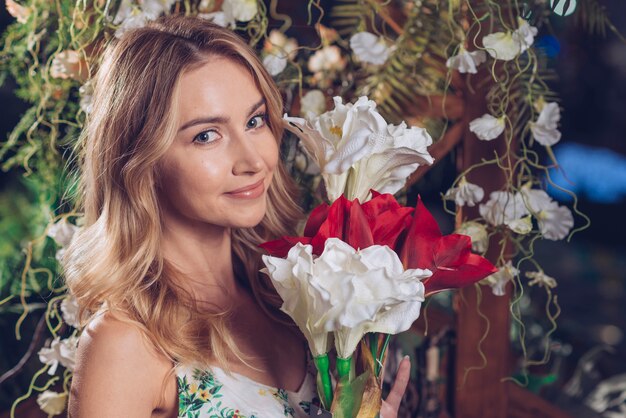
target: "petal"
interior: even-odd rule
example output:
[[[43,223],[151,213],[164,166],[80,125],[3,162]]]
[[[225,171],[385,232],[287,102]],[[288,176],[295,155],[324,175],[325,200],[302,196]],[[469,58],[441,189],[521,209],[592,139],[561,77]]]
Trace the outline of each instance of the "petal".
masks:
[[[305,226],[304,233],[304,237],[312,237],[316,234],[320,227],[323,222],[327,219],[329,210],[329,204],[323,203],[313,209],[309,217]]]
[[[400,256],[405,269],[414,268],[425,268],[433,270],[434,263],[433,256],[433,252],[434,246],[441,236],[439,227],[431,213],[426,209],[418,194],[418,200],[410,227],[401,249]]]
[[[350,207],[349,218],[344,235],[347,239],[347,243],[355,249],[363,249],[369,247],[375,243],[370,228],[368,221],[362,209],[358,200],[355,200]]]
[[[423,281],[426,289],[426,297],[443,290],[465,287],[477,282],[490,275],[498,271],[498,270],[493,264],[483,257],[470,253],[466,259],[465,264],[454,270],[436,270],[431,277]]]

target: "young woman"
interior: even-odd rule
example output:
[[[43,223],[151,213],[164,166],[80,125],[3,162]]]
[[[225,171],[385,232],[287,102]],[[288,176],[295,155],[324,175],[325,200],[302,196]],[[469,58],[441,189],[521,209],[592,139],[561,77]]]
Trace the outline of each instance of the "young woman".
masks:
[[[64,262],[65,277],[87,320],[79,344],[69,403],[69,415],[74,418],[123,417],[304,417],[315,394],[315,381],[304,339],[291,321],[278,310],[281,302],[268,279],[261,274],[259,243],[291,233],[301,215],[294,201],[294,189],[279,160],[279,145],[282,134],[282,102],[280,93],[254,52],[234,32],[195,18],[172,16],[127,33],[106,51],[95,81],[94,105],[81,141],[81,208],[84,213],[84,227],[67,250]],[[408,379],[408,362],[402,364],[393,390],[381,409],[382,418],[394,418]]]

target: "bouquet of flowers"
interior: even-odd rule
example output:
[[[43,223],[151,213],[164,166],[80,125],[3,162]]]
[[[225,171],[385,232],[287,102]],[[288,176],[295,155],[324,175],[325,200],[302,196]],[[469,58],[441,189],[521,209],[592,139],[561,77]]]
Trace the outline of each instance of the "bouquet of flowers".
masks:
[[[392,195],[405,185],[406,178],[421,164],[432,164],[433,159],[426,149],[433,141],[424,128],[388,124],[376,110],[376,104],[363,95],[353,104],[343,104],[340,97],[334,97],[335,109],[307,120],[285,115],[286,127],[300,138],[306,151],[320,168],[330,202],[321,204],[310,213],[302,236],[281,238],[261,245],[270,254],[263,257],[267,273],[284,302],[281,309],[291,316],[306,337],[318,370],[318,391],[322,405],[337,417],[376,417],[381,407],[381,373],[390,336],[407,330],[419,316],[422,302],[433,293],[474,283],[497,271],[488,260],[471,252],[471,238],[465,235],[455,234],[443,236],[436,222],[419,198],[415,208],[401,206]],[[333,388],[328,354],[334,344],[336,351],[336,384]]]

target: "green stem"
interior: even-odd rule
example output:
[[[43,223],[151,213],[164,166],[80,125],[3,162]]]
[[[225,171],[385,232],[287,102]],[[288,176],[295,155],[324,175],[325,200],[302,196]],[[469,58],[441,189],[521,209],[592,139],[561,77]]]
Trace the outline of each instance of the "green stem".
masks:
[[[326,410],[330,410],[333,399],[332,383],[330,377],[329,359],[327,353],[319,356],[314,357],[314,363],[318,371],[317,381],[318,379],[318,393],[321,399],[322,405]]]
[[[349,381],[350,372],[351,368],[352,356],[345,359],[337,356],[336,363],[337,371],[338,375],[341,380],[346,380],[347,384]]]
[[[379,357],[377,358],[375,367],[376,373],[376,377],[379,377],[383,359],[387,350],[391,335],[387,334],[385,338],[381,352]]]

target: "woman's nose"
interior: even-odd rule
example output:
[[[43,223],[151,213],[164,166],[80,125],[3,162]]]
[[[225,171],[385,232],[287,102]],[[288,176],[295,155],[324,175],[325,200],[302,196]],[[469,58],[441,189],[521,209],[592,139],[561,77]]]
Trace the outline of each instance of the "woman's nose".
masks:
[[[234,175],[240,175],[252,173],[256,173],[262,170],[264,164],[262,156],[258,149],[255,139],[251,133],[245,132],[241,132],[233,136],[232,145],[233,167],[232,171]]]

